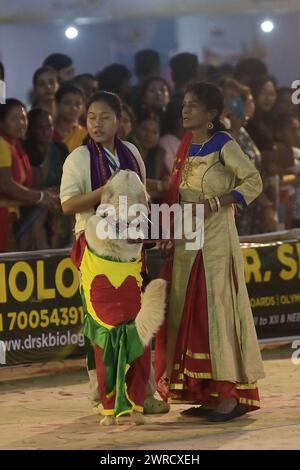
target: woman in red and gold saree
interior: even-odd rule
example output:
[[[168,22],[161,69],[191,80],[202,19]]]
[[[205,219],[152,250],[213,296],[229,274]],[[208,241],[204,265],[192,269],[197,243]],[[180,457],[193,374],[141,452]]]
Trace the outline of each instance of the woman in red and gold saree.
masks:
[[[234,204],[245,207],[259,195],[262,189],[261,177],[255,167],[228,133],[224,131],[219,120],[223,107],[222,93],[213,84],[197,83],[189,86],[184,96],[183,109],[183,121],[185,129],[189,131],[183,139],[175,161],[167,203],[204,203],[204,244],[201,250],[187,250],[184,243],[176,241],[173,255],[164,267],[164,275],[170,282],[169,310],[167,320],[156,339],[156,378],[159,390],[164,399],[178,403],[191,403],[201,405],[184,411],[185,416],[206,416],[209,421],[226,421],[259,408],[259,397],[256,383],[264,374],[251,310],[244,277],[243,260],[234,218]]]

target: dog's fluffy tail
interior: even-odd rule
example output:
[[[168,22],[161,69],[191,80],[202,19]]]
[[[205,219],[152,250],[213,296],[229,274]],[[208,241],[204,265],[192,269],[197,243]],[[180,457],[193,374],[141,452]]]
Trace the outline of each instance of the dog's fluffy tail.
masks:
[[[141,308],[135,320],[137,331],[143,345],[146,347],[163,322],[165,313],[166,301],[166,282],[162,279],[157,279],[150,282],[146,289],[144,294]]]

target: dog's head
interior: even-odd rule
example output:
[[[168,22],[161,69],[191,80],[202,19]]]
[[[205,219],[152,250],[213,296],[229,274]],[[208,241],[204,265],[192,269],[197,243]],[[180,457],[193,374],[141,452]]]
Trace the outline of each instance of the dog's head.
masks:
[[[143,235],[143,230],[147,225],[147,218],[149,210],[148,202],[149,198],[144,185],[136,173],[129,170],[119,170],[109,179],[103,188],[101,199],[101,203],[97,209],[96,214],[88,220],[87,227],[85,232],[88,245],[100,255],[110,250],[115,253],[108,256],[115,256],[117,251],[123,250],[125,258],[129,257],[132,258],[141,247],[127,244],[127,237],[130,238],[130,234],[132,230]],[[101,232],[104,228],[109,230],[117,235],[115,239],[102,239]],[[123,255],[118,252],[118,258],[122,259]]]
[[[112,175],[103,188],[101,200],[101,204],[111,204],[118,208],[119,202],[119,197],[126,197],[128,206],[136,204],[140,204],[148,207],[148,203],[149,197],[147,193],[144,185],[137,174],[135,172],[128,170],[118,170]]]

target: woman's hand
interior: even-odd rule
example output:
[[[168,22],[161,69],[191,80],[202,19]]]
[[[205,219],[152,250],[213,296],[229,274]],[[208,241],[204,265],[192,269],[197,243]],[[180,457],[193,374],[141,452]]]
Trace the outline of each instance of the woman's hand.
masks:
[[[148,179],[146,181],[146,189],[150,196],[155,197],[159,197],[163,195],[169,188],[170,184],[169,179],[160,180]]]
[[[159,242],[157,242],[157,246],[161,252],[162,259],[163,258],[170,258],[172,254],[174,247],[174,242],[171,240],[162,240]]]
[[[208,201],[200,201],[196,203],[190,202],[188,203],[191,204],[192,204],[192,213],[193,217],[196,217],[197,213],[197,205],[201,205],[200,204],[204,205],[204,220],[207,220],[212,214],[210,206]]]
[[[264,215],[263,228],[265,232],[271,232],[276,231],[277,227],[277,223],[275,215],[275,212],[272,206],[270,205],[264,208]]]
[[[93,191],[85,194],[80,194],[72,197],[68,200],[64,202],[61,206],[64,214],[69,215],[73,215],[77,213],[90,211],[96,206],[98,206],[101,202],[102,195],[103,191],[103,186]]]
[[[55,210],[59,209],[60,207],[60,201],[59,196],[57,192],[49,191],[47,191],[49,190],[41,192],[43,193],[42,200],[40,201],[40,205],[46,209]]]
[[[212,215],[212,212],[208,201],[204,201],[202,202],[204,205],[204,218],[205,220],[209,219]]]

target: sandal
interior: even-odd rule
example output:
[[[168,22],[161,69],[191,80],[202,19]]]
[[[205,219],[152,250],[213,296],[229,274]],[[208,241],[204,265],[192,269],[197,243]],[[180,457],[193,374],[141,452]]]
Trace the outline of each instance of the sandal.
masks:
[[[204,405],[201,406],[188,408],[180,413],[180,414],[185,417],[206,417],[214,411],[213,409],[208,407]]]
[[[144,404],[144,414],[161,414],[168,413],[170,409],[170,405],[167,403],[154,397],[149,397],[145,399]]]

